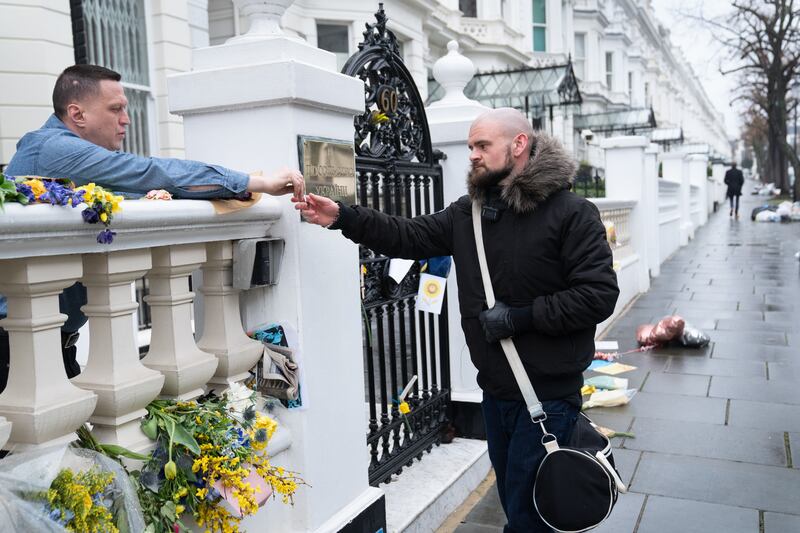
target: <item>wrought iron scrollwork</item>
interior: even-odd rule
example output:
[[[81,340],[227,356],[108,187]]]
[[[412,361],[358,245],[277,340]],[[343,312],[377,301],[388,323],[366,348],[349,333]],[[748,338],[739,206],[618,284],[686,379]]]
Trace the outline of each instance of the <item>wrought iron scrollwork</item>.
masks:
[[[423,103],[412,77],[402,61],[397,40],[393,32],[386,28],[387,18],[381,2],[374,25],[367,23],[363,42],[359,44],[359,51],[349,59],[341,72],[363,80],[365,88],[365,111],[354,119],[356,155],[379,159],[393,159],[412,162],[429,163],[434,162]]]

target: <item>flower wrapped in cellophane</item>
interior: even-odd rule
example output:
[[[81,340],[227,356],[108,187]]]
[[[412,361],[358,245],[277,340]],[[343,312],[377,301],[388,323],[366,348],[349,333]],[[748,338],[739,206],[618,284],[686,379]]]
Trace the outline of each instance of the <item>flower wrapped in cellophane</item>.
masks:
[[[42,449],[10,454],[0,461],[0,530],[17,532],[28,531],[55,533],[88,531],[129,533],[143,531],[145,527],[144,519],[138,505],[135,489],[123,467],[119,463],[100,453],[63,445]]]
[[[257,409],[257,393],[235,383],[231,388],[220,396],[210,394],[192,401],[156,400],[147,405],[148,416],[142,420],[142,431],[155,442],[155,449],[140,471],[133,472],[149,533],[169,533],[186,530],[193,520],[207,531],[236,532],[242,519],[257,512],[268,498],[280,496],[285,503],[290,503],[298,485],[303,483],[296,473],[272,466],[266,448],[277,427],[275,420]]]

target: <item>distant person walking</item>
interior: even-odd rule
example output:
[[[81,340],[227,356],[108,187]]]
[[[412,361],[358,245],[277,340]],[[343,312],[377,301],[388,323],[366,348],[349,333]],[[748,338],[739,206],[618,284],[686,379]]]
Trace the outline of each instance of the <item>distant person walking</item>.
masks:
[[[738,218],[739,204],[739,199],[742,193],[742,189],[744,182],[744,177],[742,172],[737,168],[737,164],[733,162],[730,169],[725,174],[724,182],[727,186],[726,196],[730,201],[730,216]]]

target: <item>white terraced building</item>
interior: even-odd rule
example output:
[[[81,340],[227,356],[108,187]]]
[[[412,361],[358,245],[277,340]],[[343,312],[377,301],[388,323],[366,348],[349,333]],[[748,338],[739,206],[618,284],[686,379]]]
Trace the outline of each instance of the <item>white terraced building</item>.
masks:
[[[557,88],[566,73],[554,69],[554,80],[487,77],[479,99],[487,104],[526,106],[538,125],[555,133],[580,159],[604,168],[601,150],[581,137],[580,130],[592,130],[596,138],[613,134],[642,133],[672,149],[682,141],[722,158],[729,158],[730,149],[721,114],[713,105],[681,52],[670,44],[669,31],[656,20],[650,0],[386,0],[385,5],[390,27],[398,37],[401,54],[425,99],[433,63],[446,53],[446,43],[454,38],[481,73],[565,65],[571,57],[580,103],[560,104]],[[72,0],[25,0],[0,2],[0,19],[6,22],[0,45],[0,80],[5,88],[0,94],[0,164],[8,164],[20,135],[42,124],[50,112],[50,90],[58,72],[76,60],[100,63],[123,72],[134,122],[127,148],[146,154],[181,157],[185,152],[181,118],[168,112],[166,76],[190,70],[190,50],[220,43],[247,30],[247,19],[239,16],[231,0]],[[378,2],[359,0],[296,0],[283,16],[283,28],[311,44],[335,53],[340,67],[356,51],[366,22],[371,21]],[[504,83],[516,84],[526,94],[509,101]]]

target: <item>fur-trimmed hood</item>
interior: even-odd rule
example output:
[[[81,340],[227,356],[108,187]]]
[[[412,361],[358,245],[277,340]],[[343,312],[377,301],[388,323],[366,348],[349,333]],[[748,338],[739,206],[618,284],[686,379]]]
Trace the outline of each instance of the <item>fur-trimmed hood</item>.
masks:
[[[502,198],[515,213],[528,213],[532,212],[553,193],[570,187],[575,175],[577,166],[558,140],[551,136],[542,132],[536,132],[533,139],[533,144],[529,161],[521,172],[503,180],[500,185]],[[471,199],[478,199],[483,201],[486,193],[484,189],[468,184],[468,192]]]

